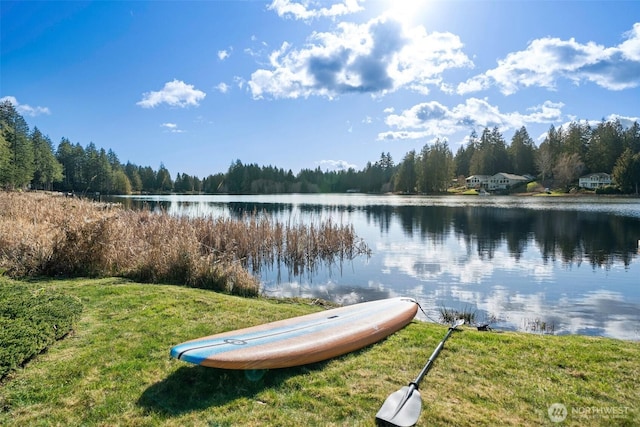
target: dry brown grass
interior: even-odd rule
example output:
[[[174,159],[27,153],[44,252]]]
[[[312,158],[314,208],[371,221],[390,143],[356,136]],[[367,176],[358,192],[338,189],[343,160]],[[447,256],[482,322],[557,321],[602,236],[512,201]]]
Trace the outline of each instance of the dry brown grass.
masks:
[[[178,217],[163,213],[126,210],[117,205],[97,203],[43,193],[13,193],[1,192],[0,197],[0,269],[14,277],[37,276],[89,276],[93,277],[122,276],[145,282],[166,282],[206,288],[243,295],[256,295],[260,289],[256,274],[265,266],[282,263],[294,273],[316,269],[320,262],[330,263],[369,253],[368,247],[356,235],[352,226],[339,225],[329,220],[316,224],[282,224],[267,216],[247,215],[243,219]]]

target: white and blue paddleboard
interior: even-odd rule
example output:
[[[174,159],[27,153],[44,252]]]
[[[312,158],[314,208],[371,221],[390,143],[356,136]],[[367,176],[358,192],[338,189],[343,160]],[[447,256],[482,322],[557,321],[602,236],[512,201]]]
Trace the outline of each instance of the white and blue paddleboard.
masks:
[[[238,330],[218,334],[200,338],[177,345],[171,349],[171,356],[177,359],[204,366],[228,369],[268,369],[289,367],[318,362],[354,351],[379,341],[402,328],[412,321],[417,312],[418,306],[417,302],[410,298],[390,298],[342,307]]]

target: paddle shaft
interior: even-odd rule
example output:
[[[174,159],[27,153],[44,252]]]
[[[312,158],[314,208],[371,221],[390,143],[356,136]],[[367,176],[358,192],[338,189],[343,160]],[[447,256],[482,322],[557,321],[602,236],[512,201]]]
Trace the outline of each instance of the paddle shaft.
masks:
[[[445,336],[433,352],[428,361],[414,381],[408,385],[390,395],[386,400],[376,415],[376,421],[378,425],[391,426],[412,426],[416,424],[419,418],[422,407],[422,403],[418,389],[421,381],[430,369],[438,355],[444,346],[445,342],[456,328],[465,322],[460,318],[455,324],[450,327]]]
[[[447,340],[457,325],[449,328],[448,332],[443,339],[436,348],[430,357],[428,361],[414,381],[411,384],[418,388],[419,388],[419,384],[431,368],[433,363],[444,346],[445,341]]]

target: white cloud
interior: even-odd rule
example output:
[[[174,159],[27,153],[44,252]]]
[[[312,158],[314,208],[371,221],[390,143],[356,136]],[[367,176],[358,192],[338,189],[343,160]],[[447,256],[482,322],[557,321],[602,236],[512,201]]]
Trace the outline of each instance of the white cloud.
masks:
[[[230,51],[228,50],[221,50],[217,52],[217,57],[218,55],[219,60],[223,61],[229,57],[230,55]]]
[[[606,120],[612,121],[619,120],[621,124],[625,129],[629,128],[634,125],[633,124],[637,122],[640,123],[640,117],[638,116],[635,117],[623,116],[615,114],[612,114],[608,116]]]
[[[625,58],[632,61],[640,61],[640,23],[635,23],[633,27],[630,31],[625,34],[627,40],[620,44],[619,48]]]
[[[163,90],[157,91],[147,92],[143,94],[143,99],[136,104],[144,108],[153,108],[160,104],[165,103],[171,106],[183,107],[192,106],[198,106],[200,101],[205,98],[206,94],[199,90],[195,89],[193,85],[190,85],[176,79],[172,81],[164,84]]]
[[[236,85],[237,85],[239,89],[243,89],[246,83],[247,83],[245,79],[239,76],[234,76],[233,80]]]
[[[33,107],[29,105],[25,104],[20,104],[15,97],[11,96],[6,96],[1,98],[0,97],[0,102],[8,101],[14,106],[16,110],[19,114],[34,117],[43,114],[51,114],[48,107],[43,107],[39,106]]]
[[[549,37],[533,40],[525,50],[511,53],[499,61],[497,67],[459,84],[456,90],[460,95],[487,89],[495,84],[503,94],[510,95],[525,87],[535,86],[555,90],[557,83],[561,80],[568,80],[577,85],[588,81],[610,90],[623,90],[640,86],[640,23],[636,23],[631,31],[625,33],[626,40],[617,46],[607,47],[591,42],[584,44],[578,42],[574,39],[564,40]]]
[[[357,169],[357,165],[351,164],[344,160],[322,160],[315,163],[323,170],[343,170],[345,171],[351,168]]]
[[[492,128],[497,126],[502,132],[511,129],[517,129],[530,123],[556,123],[562,119],[562,108],[564,104],[547,101],[542,104],[529,108],[526,114],[516,112],[504,113],[496,106],[489,103],[486,99],[470,98],[463,103],[450,108],[436,101],[432,101],[418,104],[398,114],[389,113],[384,122],[395,130],[378,134],[378,140],[391,139],[417,139],[432,136],[441,137],[463,131],[480,130],[484,128]]]
[[[230,86],[223,82],[221,82],[215,87],[218,91],[222,93],[226,93],[230,90]]]
[[[274,10],[280,17],[291,18],[298,20],[311,20],[317,18],[333,18],[340,16],[358,12],[364,9],[360,4],[363,1],[355,0],[345,0],[335,3],[328,7],[321,7],[328,3],[327,1],[317,2],[309,1],[297,2],[289,0],[274,0],[268,7],[269,10]],[[312,6],[318,6],[316,9]]]
[[[296,49],[287,42],[269,55],[269,68],[255,70],[248,84],[254,98],[272,97],[277,98],[294,98],[314,96],[323,96],[331,98],[348,93],[366,93],[381,95],[403,88],[424,94],[428,93],[432,86],[443,88],[442,73],[448,69],[473,66],[472,62],[462,51],[463,45],[458,36],[450,33],[429,33],[421,26],[409,28],[392,19],[378,18],[363,24],[339,23],[334,32],[316,32],[311,35],[303,48]]]
[[[269,46],[267,42],[258,40],[258,36],[252,35],[250,39],[253,45],[250,47],[244,49],[244,53],[252,57],[259,58],[269,55],[265,54],[266,50]]]
[[[487,89],[491,86],[491,82],[489,78],[485,75],[478,75],[473,77],[465,82],[459,83],[457,89],[457,93],[463,95],[469,93],[476,92]]]
[[[162,123],[161,126],[162,127],[166,128],[168,132],[175,133],[183,133],[184,131],[178,128],[178,125],[174,123]]]
[[[610,115],[602,119],[606,122],[612,122],[619,121],[621,125],[624,129],[628,129],[636,122],[640,123],[640,117],[635,117],[623,116],[615,114],[610,114]],[[588,126],[593,129],[600,125],[602,122],[602,120],[580,120],[573,118],[571,120],[567,121],[555,126],[556,130],[561,128],[565,131],[569,129],[570,125],[576,123],[580,125],[584,125]],[[537,139],[537,141],[541,142],[545,140],[548,136],[548,132],[543,132]]]

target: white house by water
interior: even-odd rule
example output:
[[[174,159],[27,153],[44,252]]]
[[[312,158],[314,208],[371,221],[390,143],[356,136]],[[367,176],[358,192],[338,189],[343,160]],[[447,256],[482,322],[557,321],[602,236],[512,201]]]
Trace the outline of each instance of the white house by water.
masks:
[[[519,184],[530,182],[533,178],[525,176],[501,172],[491,176],[485,175],[473,175],[465,179],[467,188],[484,189],[489,191],[506,190],[511,188]]]
[[[612,179],[610,174],[604,173],[592,173],[585,176],[579,178],[579,186],[583,188],[591,189],[595,189],[600,187],[607,186],[612,184]]]

